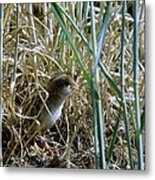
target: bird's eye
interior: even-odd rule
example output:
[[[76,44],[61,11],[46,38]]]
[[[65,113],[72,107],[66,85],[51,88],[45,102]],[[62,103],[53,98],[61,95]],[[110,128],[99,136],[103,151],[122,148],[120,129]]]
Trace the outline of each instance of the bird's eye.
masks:
[[[62,85],[67,86],[71,85],[68,81],[64,81],[64,79],[61,83]]]
[[[66,81],[66,82],[63,84],[67,86],[71,84],[70,83]]]

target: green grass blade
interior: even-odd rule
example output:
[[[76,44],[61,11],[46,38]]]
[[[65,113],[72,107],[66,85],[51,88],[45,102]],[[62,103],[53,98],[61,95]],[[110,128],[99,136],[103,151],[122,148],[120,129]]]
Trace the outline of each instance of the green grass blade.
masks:
[[[99,66],[101,70],[101,71],[109,83],[110,86],[116,95],[121,99],[122,99],[122,95],[120,90],[115,82],[115,81],[109,73],[106,68],[100,60],[99,62]]]
[[[120,110],[118,114],[118,118],[117,116],[116,121],[114,128],[114,132],[113,132],[111,141],[107,152],[108,152],[107,155],[108,153],[108,157],[107,164],[109,164],[113,151],[115,144],[117,134],[120,121],[122,113],[121,110]]]

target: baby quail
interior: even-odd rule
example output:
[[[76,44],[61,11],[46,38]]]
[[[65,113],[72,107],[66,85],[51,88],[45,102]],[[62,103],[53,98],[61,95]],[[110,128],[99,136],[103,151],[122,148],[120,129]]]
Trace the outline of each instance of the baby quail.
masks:
[[[46,102],[47,107],[44,107],[38,119],[40,123],[40,126],[41,130],[45,130],[51,128],[56,122],[60,117],[62,112],[63,106],[68,97],[70,97],[71,96],[76,85],[75,84],[75,83],[70,76],[64,73],[62,73],[51,79],[48,85],[48,89],[47,90],[49,94],[49,96]]]

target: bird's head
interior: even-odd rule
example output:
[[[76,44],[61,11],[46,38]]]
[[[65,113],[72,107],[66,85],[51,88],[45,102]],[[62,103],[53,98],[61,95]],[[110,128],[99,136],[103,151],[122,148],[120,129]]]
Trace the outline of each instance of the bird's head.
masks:
[[[72,78],[68,75],[64,73],[62,74],[60,74],[56,76],[56,77],[51,80],[52,92],[54,89],[55,93],[56,93],[60,95],[62,97],[66,98],[72,95],[73,92],[76,87],[76,85]]]

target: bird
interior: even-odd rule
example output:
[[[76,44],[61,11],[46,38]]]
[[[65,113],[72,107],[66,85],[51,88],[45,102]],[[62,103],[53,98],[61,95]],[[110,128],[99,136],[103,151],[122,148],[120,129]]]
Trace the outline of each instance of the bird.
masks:
[[[65,102],[73,93],[73,92],[77,86],[73,79],[68,74],[64,73],[61,73],[56,75],[49,81],[47,90],[49,95],[47,100],[46,101],[46,106],[44,106],[38,118],[39,124],[40,122],[40,128],[38,128],[42,131],[46,130],[52,127],[59,119],[62,113],[62,110]]]
[[[41,137],[41,142],[42,142],[44,147],[42,151],[36,143],[34,143],[34,144],[40,154],[45,150],[49,150],[50,152],[50,147],[48,144],[48,139],[45,138],[46,131],[53,127],[57,122],[59,120],[62,113],[62,110],[67,99],[72,96],[73,93],[76,88],[77,90],[77,85],[73,79],[69,74],[65,73],[58,73],[52,77],[48,83],[48,84],[46,89],[48,93],[48,97],[44,104],[42,109],[40,112],[40,113],[37,118],[37,122],[39,122],[39,126],[35,127],[36,129],[32,137],[31,138],[35,137],[37,138],[36,134],[38,133],[39,137],[39,140]],[[40,107],[36,107],[34,108],[37,109],[41,109]],[[41,103],[39,103],[39,106],[40,106]]]

